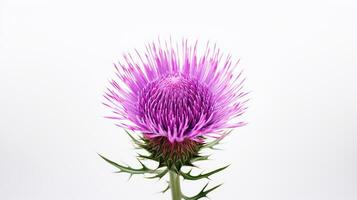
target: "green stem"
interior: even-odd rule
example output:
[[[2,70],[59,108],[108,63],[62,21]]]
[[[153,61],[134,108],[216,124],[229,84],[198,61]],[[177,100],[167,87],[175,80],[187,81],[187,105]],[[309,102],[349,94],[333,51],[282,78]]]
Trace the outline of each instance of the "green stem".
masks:
[[[172,200],[181,200],[182,198],[182,196],[180,184],[180,178],[179,174],[178,174],[174,171],[170,170],[170,187],[172,196]]]

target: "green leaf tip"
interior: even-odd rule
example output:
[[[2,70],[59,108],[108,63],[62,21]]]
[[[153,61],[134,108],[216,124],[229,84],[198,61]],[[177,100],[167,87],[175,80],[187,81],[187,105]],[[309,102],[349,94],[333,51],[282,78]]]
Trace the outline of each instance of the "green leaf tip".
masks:
[[[156,175],[148,177],[144,177],[148,179],[153,179],[158,178],[159,180],[167,174],[169,170],[167,169],[163,170],[159,171],[161,170],[156,170],[157,174],[156,172]]]
[[[166,188],[159,193],[164,193],[168,191],[170,188],[170,182],[168,182]]]
[[[181,171],[179,172],[182,177],[187,180],[197,180],[205,178],[209,179],[210,176],[224,170],[225,169],[231,165],[227,165],[227,166],[222,167],[207,173],[202,173],[198,175],[193,175],[191,174],[192,170],[191,168],[187,173],[185,173]]]
[[[188,197],[184,195],[183,196],[184,199],[187,200],[199,200],[199,199],[207,197],[208,193],[209,193],[221,186],[222,184],[217,185],[211,188],[206,190],[207,187],[209,183],[207,183],[198,194],[192,197]]]

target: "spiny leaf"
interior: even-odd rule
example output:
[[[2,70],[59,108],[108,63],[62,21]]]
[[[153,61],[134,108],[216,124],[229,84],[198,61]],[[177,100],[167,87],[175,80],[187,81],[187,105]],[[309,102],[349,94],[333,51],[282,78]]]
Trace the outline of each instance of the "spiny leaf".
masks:
[[[166,175],[168,171],[167,167],[165,170],[160,170],[162,171],[157,170],[157,174],[153,176],[147,177],[146,178],[150,179],[159,178],[160,179]]]
[[[207,190],[204,190],[207,188],[208,184],[209,183],[207,183],[200,192],[196,195],[192,197],[188,197],[184,195],[183,196],[184,199],[187,200],[197,200],[208,196],[206,195],[211,192],[221,186],[223,184],[220,184]]]
[[[97,154],[107,162],[114,166],[115,167],[119,169],[120,170],[116,173],[127,173],[132,174],[129,176],[132,176],[134,174],[138,174],[153,173],[157,173],[157,170],[154,170],[150,169],[144,165],[141,161],[138,160],[140,163],[142,167],[140,168],[133,168],[129,166],[124,166],[114,162],[110,160],[99,154]]]
[[[137,152],[137,157],[143,160],[145,159],[149,160],[158,161],[153,157],[151,156],[153,155],[145,155],[138,153]]]
[[[211,142],[205,144],[200,148],[203,149],[208,148],[216,150],[220,150],[214,147],[219,144],[221,140],[231,133],[233,131],[231,130],[229,131],[228,131],[224,133],[223,134],[222,136],[218,138]]]
[[[228,167],[230,166],[228,165],[223,167],[222,167],[212,171],[204,174],[202,173],[198,175],[193,175],[191,174],[192,170],[192,169],[190,170],[186,173],[185,173],[181,171],[180,172],[180,176],[181,174],[183,178],[187,180],[197,180],[205,178],[209,179],[209,175],[210,176],[223,170],[227,168]]]

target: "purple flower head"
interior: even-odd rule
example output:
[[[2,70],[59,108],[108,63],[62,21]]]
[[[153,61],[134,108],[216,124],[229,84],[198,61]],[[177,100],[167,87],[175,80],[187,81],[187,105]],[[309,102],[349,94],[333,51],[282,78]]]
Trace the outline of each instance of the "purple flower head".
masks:
[[[244,81],[240,70],[236,73],[238,61],[232,65],[231,56],[224,56],[216,46],[208,43],[201,53],[197,42],[191,44],[186,40],[174,44],[170,41],[163,44],[159,42],[147,45],[145,53],[140,53],[136,50],[134,54],[124,54],[124,61],[115,66],[117,78],[111,80],[111,86],[104,95],[107,100],[105,105],[111,108],[114,114],[108,118],[115,119],[120,127],[142,132],[146,138],[154,140],[160,138],[160,142],[164,137],[170,144],[191,141],[203,143],[205,138],[209,137],[220,138],[226,129],[242,126],[246,124],[237,118],[246,110],[244,95],[248,94],[242,90]]]

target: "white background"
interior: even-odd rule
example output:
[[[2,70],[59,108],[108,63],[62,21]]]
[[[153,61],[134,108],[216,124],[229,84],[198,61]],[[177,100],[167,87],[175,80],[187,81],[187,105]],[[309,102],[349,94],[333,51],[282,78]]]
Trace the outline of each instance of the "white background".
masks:
[[[121,161],[135,165],[135,152],[128,137],[109,120],[102,118],[109,112],[101,103],[103,99],[102,95],[114,71],[112,63],[117,61],[125,51],[143,48],[145,43],[150,42],[158,37],[188,38],[216,42],[224,51],[232,53],[233,57],[241,59],[247,80],[246,89],[252,92],[247,114],[243,118],[250,124],[233,132],[221,147],[225,150],[214,152],[211,162],[201,163],[204,170],[232,163],[226,171],[212,177],[212,185],[224,182],[224,186],[210,194],[211,199],[243,200],[357,200],[357,124],[357,7],[354,1],[341,0],[301,1],[175,1],[114,1],[64,0],[59,1],[41,0],[2,0],[0,7],[0,200],[67,200],[170,199],[170,195],[157,193],[165,187],[165,181],[151,181],[138,176],[127,182],[128,176],[121,174],[113,174],[114,169],[98,157],[96,153],[101,153],[116,161]],[[195,184],[185,181],[182,190],[192,195],[204,182]]]

